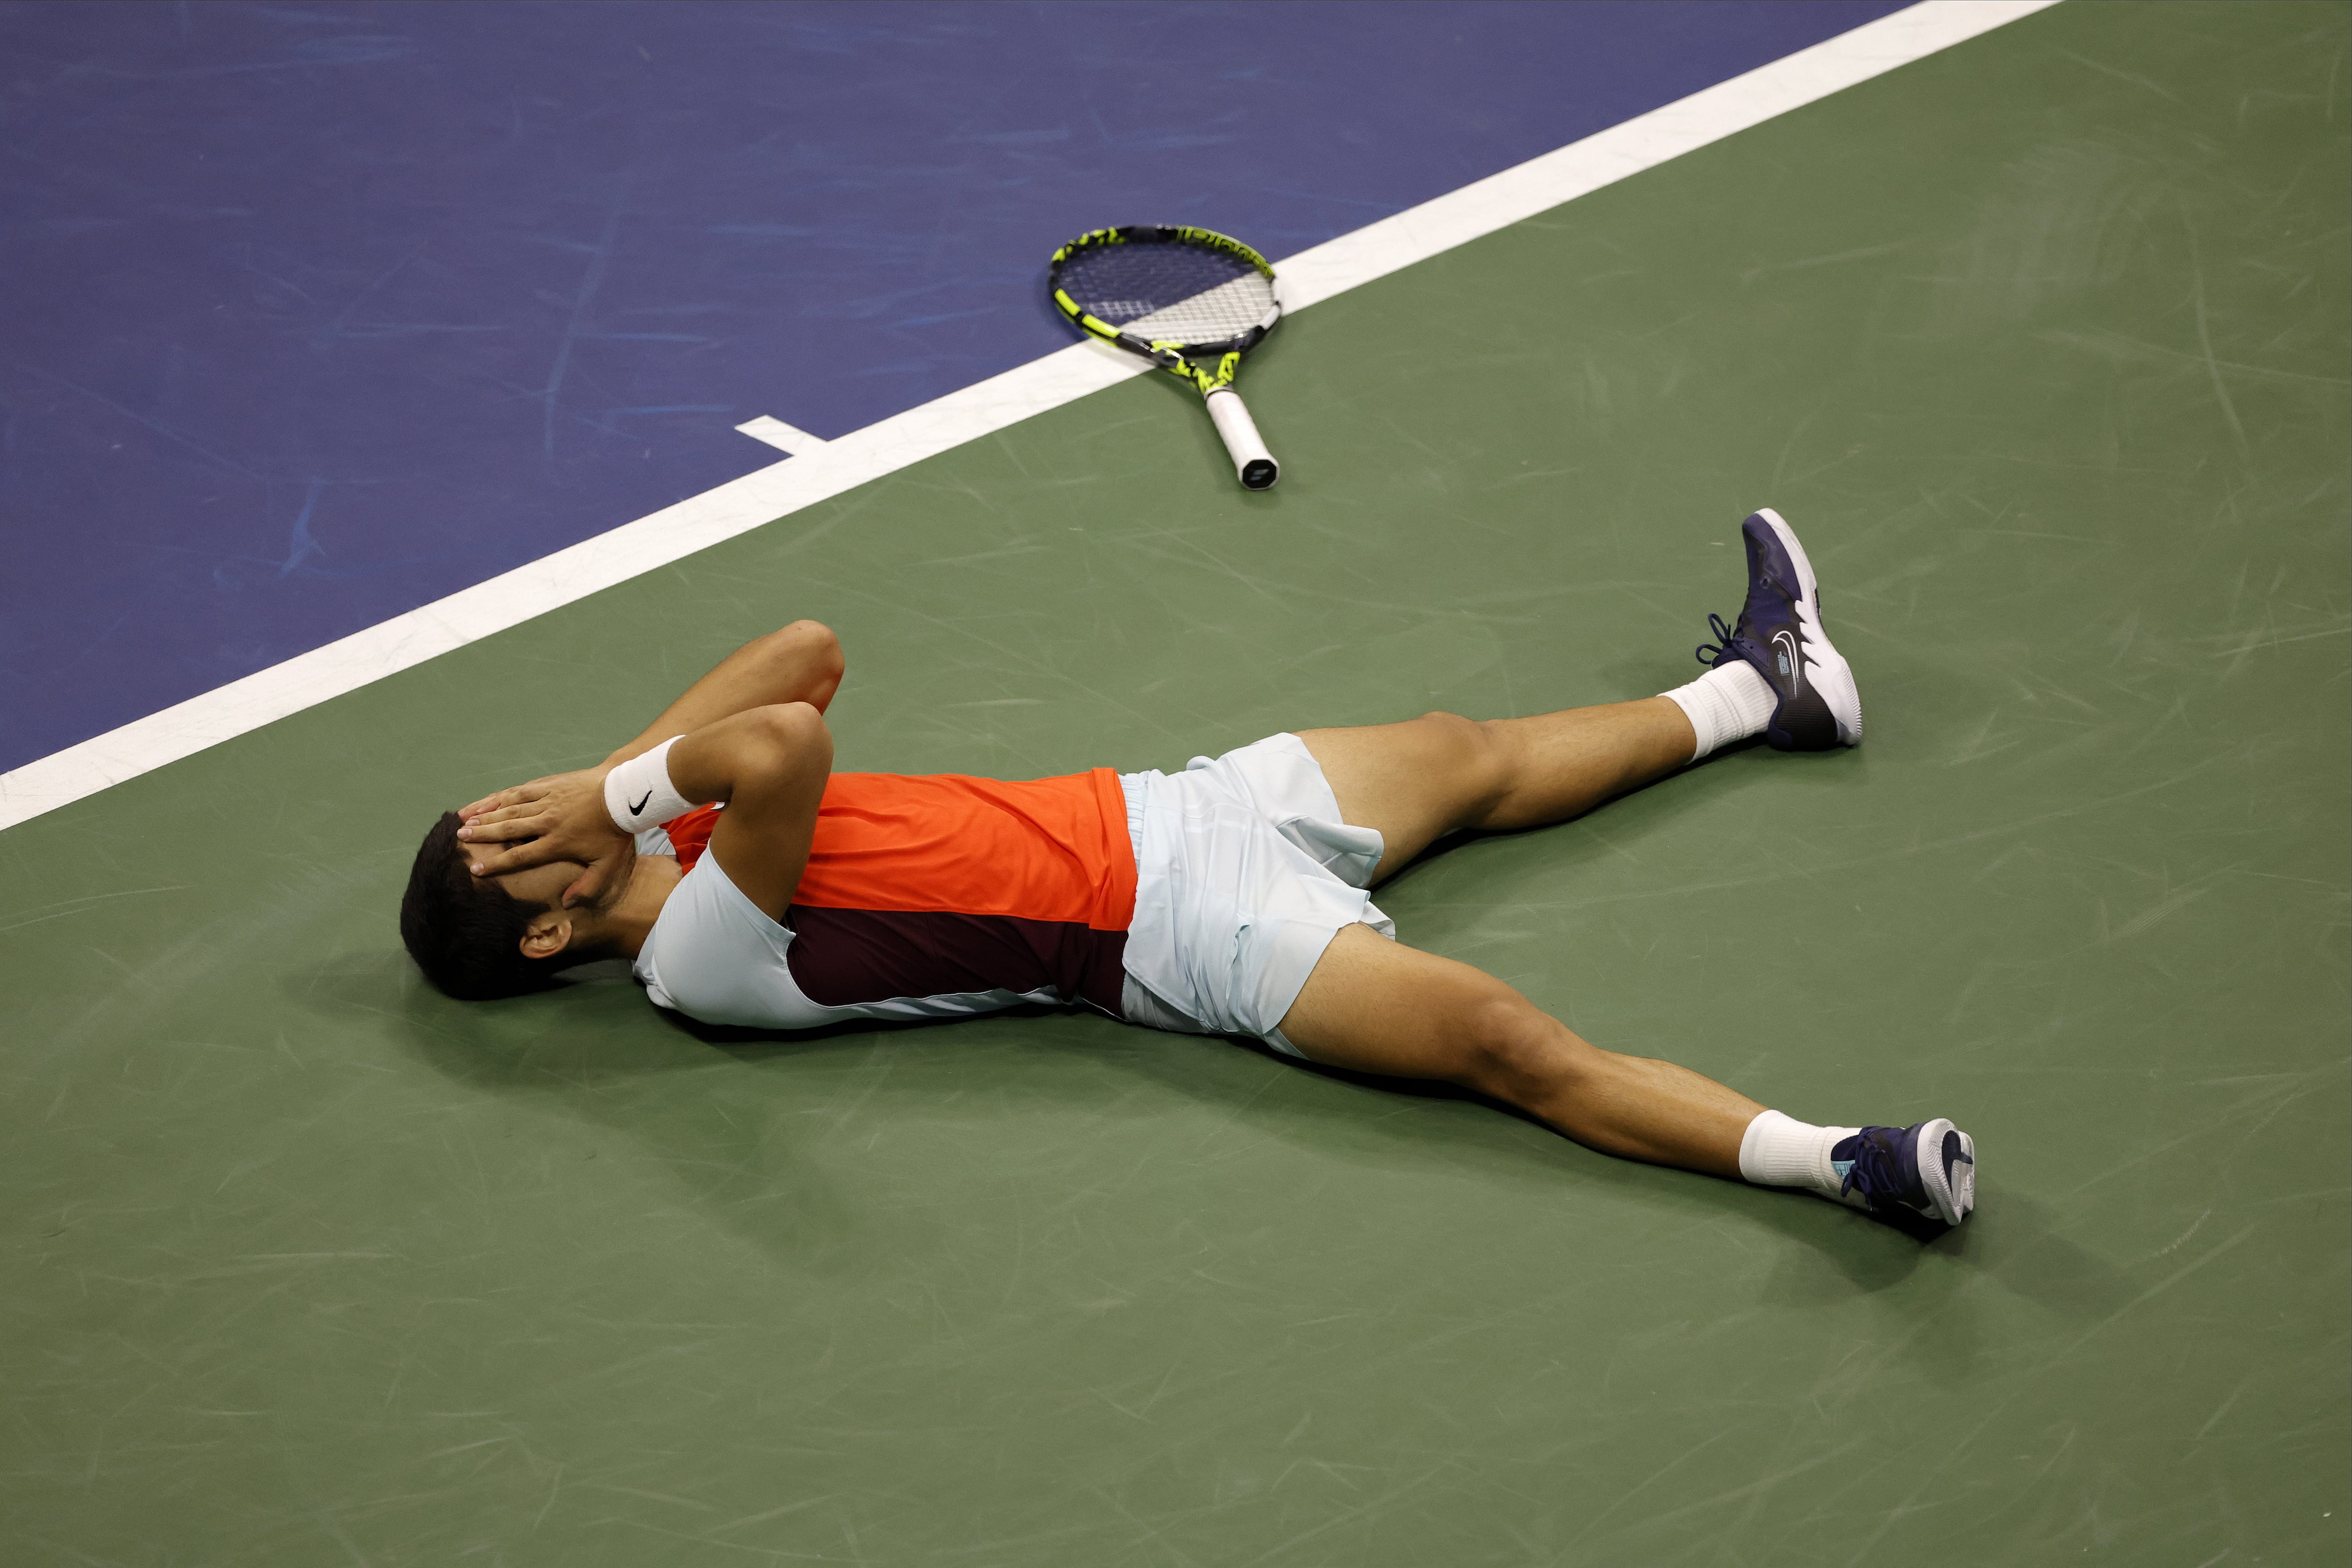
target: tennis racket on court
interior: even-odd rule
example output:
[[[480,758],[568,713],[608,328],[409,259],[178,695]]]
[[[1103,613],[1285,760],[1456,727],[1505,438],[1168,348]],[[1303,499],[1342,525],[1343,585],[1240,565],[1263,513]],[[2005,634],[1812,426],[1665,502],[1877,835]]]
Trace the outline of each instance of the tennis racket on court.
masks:
[[[1143,358],[1199,389],[1244,488],[1262,491],[1275,486],[1280,471],[1233,384],[1240,361],[1275,326],[1282,314],[1272,267],[1260,254],[1234,239],[1205,229],[1183,226],[1131,225],[1090,231],[1053,256],[1048,281],[1055,305],[1081,329]]]

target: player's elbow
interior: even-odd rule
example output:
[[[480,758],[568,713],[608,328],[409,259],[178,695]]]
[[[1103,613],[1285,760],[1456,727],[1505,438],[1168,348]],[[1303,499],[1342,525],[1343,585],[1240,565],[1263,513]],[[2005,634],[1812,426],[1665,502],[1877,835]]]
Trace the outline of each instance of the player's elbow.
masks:
[[[794,622],[760,639],[757,645],[764,657],[778,669],[793,676],[836,685],[846,667],[839,639],[830,627],[813,620],[804,619]]]
[[[808,702],[794,701],[760,706],[738,716],[746,743],[763,752],[761,760],[768,768],[830,772],[834,742],[821,712]]]

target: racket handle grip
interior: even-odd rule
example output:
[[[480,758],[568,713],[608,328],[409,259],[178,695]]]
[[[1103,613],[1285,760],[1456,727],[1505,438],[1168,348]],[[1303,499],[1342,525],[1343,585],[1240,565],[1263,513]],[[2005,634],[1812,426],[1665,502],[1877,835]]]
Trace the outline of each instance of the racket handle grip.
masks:
[[[1265,444],[1241,397],[1230,388],[1221,388],[1205,395],[1208,411],[1235,465],[1236,474],[1244,488],[1261,491],[1272,487],[1278,478],[1279,466]]]

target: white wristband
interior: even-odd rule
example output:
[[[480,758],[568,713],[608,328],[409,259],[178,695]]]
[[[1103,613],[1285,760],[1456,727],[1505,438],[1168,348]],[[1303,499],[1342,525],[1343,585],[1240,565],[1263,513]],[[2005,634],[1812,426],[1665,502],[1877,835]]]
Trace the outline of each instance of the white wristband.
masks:
[[[677,737],[674,737],[647,752],[611,769],[604,781],[604,800],[608,811],[618,829],[633,834],[667,821],[692,809],[693,803],[679,794],[672,784],[667,764],[667,754]]]

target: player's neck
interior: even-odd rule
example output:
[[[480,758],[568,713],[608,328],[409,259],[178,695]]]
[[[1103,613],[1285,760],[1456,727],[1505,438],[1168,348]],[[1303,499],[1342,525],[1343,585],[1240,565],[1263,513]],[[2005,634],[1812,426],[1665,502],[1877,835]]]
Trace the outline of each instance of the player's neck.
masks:
[[[632,866],[629,882],[613,904],[591,916],[581,935],[596,947],[615,956],[635,959],[667,901],[682,875],[677,861],[670,856],[639,856]]]

